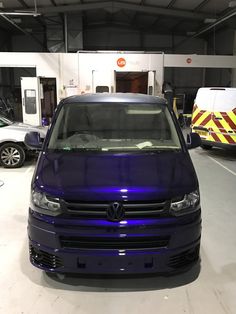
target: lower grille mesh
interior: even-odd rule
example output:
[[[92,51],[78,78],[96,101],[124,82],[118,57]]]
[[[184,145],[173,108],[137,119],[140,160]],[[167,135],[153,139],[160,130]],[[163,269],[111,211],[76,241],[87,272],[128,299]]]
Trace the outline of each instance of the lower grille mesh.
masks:
[[[94,238],[85,237],[62,236],[60,239],[61,246],[64,248],[89,249],[136,249],[141,248],[139,249],[152,248],[164,248],[168,246],[169,241],[169,237],[136,237],[114,238],[105,238],[100,237]]]
[[[30,246],[29,250],[30,252],[30,257],[33,263],[39,266],[48,268],[53,269],[55,269],[63,266],[62,259],[59,257],[55,255],[38,249],[33,247],[34,246]]]
[[[196,248],[182,252],[179,254],[171,256],[169,260],[168,265],[169,266],[176,269],[186,266],[197,260],[198,260],[199,254],[199,246],[196,247]]]

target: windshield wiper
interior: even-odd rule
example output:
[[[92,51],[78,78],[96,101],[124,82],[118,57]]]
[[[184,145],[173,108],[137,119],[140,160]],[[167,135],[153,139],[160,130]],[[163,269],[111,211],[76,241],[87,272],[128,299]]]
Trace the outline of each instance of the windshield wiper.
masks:
[[[70,148],[63,148],[60,150],[65,151],[91,151],[89,150],[94,151],[101,151],[101,148],[99,147],[74,147]]]
[[[177,152],[181,151],[181,148],[175,147],[177,148],[159,147],[147,147],[141,150],[145,151],[144,150],[148,151],[159,152],[166,152],[168,151],[171,152],[169,151],[173,152]]]

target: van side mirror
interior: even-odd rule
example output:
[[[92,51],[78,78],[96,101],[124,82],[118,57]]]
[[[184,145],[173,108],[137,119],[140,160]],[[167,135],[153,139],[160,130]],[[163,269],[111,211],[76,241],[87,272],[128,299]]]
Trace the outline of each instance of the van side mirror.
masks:
[[[24,141],[25,145],[32,149],[38,149],[38,150],[42,149],[42,146],[43,142],[40,137],[40,133],[36,132],[30,132],[26,134],[25,137]]]
[[[200,137],[199,134],[195,133],[189,133],[191,134],[187,134],[187,148],[190,149],[198,147],[202,145],[202,142]]]

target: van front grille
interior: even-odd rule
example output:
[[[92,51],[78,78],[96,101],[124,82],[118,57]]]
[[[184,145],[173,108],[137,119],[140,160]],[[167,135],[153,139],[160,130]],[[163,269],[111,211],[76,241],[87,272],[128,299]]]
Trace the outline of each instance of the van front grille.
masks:
[[[124,209],[125,213],[125,218],[132,218],[159,217],[168,215],[168,211],[170,207],[170,201],[165,201],[161,201],[139,202],[120,202]],[[112,202],[95,202],[91,203],[85,202],[64,201],[63,199],[62,204],[63,211],[68,214],[75,215],[82,218],[102,218],[106,219],[107,215],[107,209],[111,206]]]
[[[128,237],[122,238],[116,237],[118,238],[102,237],[87,237],[65,236],[61,236],[60,239],[61,247],[64,248],[88,249],[119,249],[117,250],[126,249],[141,249],[154,248],[164,248],[168,246],[170,237],[168,236],[144,237]]]

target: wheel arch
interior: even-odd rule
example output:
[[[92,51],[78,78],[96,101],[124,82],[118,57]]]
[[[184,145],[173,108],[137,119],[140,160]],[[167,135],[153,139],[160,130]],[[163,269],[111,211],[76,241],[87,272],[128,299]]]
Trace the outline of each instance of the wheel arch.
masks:
[[[11,140],[8,140],[0,142],[0,147],[6,144],[16,144],[20,145],[26,152],[27,148],[25,144],[23,143],[25,142],[19,141]]]

